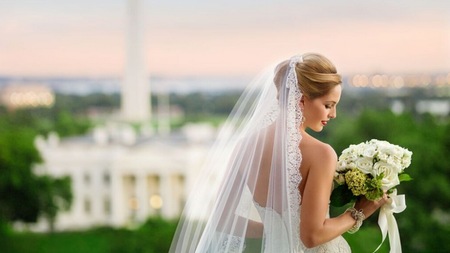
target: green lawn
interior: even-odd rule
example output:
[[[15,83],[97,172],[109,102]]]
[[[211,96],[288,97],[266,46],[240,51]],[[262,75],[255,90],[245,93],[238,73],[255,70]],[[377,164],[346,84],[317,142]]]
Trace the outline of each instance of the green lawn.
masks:
[[[138,253],[157,253],[168,252],[172,238],[176,228],[177,221],[168,221],[158,218],[151,218],[144,225],[135,230],[104,228],[95,229],[87,231],[71,232],[63,232],[43,234],[33,233],[16,233],[0,238],[0,252],[15,253],[78,253],[125,253],[129,252]]]
[[[156,221],[152,219],[139,229],[133,230],[103,228],[80,232],[64,232],[49,234],[23,233],[16,233],[0,240],[0,252],[16,253],[33,253],[37,252],[54,253],[78,253],[82,252],[91,253],[125,253],[129,252],[138,253],[164,253],[168,251],[173,234],[175,230],[175,222],[169,222],[157,219]],[[352,235],[348,234],[344,234],[344,236],[351,246],[353,252],[358,253],[373,252],[381,241],[381,233],[378,228],[369,226]],[[382,253],[389,252],[388,240],[386,240],[383,246],[378,252]]]

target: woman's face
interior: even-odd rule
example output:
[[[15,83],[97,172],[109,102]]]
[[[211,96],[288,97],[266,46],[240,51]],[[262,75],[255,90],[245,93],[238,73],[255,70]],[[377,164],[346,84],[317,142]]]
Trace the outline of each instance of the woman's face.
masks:
[[[341,95],[342,89],[341,85],[337,85],[332,89],[325,95],[321,97],[311,100],[303,96],[300,106],[303,110],[303,115],[306,119],[302,127],[304,130],[307,126],[316,132],[320,132],[327,124],[329,120],[336,117],[336,106],[339,102]]]

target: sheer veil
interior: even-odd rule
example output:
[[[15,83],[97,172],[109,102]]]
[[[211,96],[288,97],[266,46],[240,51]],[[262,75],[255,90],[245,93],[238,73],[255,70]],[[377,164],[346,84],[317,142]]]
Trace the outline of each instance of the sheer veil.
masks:
[[[299,55],[266,69],[254,79],[244,92],[220,132],[218,138],[204,164],[201,172],[189,196],[169,252],[209,252],[213,253],[220,252],[302,252],[304,248],[300,240],[300,208],[301,196],[298,187],[301,181],[300,166],[302,160],[299,145],[302,138],[299,128],[301,123],[302,115],[299,105],[302,94],[298,86],[295,66],[304,60]]]

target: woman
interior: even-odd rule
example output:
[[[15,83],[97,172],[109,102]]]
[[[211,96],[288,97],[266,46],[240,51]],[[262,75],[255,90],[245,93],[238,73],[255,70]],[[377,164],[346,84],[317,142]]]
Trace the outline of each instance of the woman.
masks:
[[[347,231],[356,232],[364,218],[369,216],[386,201],[386,196],[379,201],[369,201],[363,198],[356,203],[354,208],[347,211],[338,217],[329,218],[328,211],[333,178],[337,162],[336,152],[329,146],[315,139],[305,132],[306,127],[319,132],[327,125],[329,120],[336,117],[336,108],[341,95],[341,79],[332,63],[322,55],[310,53],[299,56],[295,56],[275,66],[270,67],[254,79],[241,97],[220,133],[218,138],[189,197],[169,252],[328,252],[350,252],[349,246],[340,235]]]

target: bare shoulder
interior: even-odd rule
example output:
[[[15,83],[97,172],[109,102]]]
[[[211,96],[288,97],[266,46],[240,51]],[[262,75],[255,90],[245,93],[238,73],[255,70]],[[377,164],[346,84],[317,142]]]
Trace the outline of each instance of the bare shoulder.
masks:
[[[337,155],[334,149],[328,144],[322,142],[310,136],[306,136],[302,139],[303,144],[301,144],[302,153],[305,159],[307,159],[309,164],[313,167],[325,167],[329,168],[333,170],[335,169],[335,165],[337,162]]]

